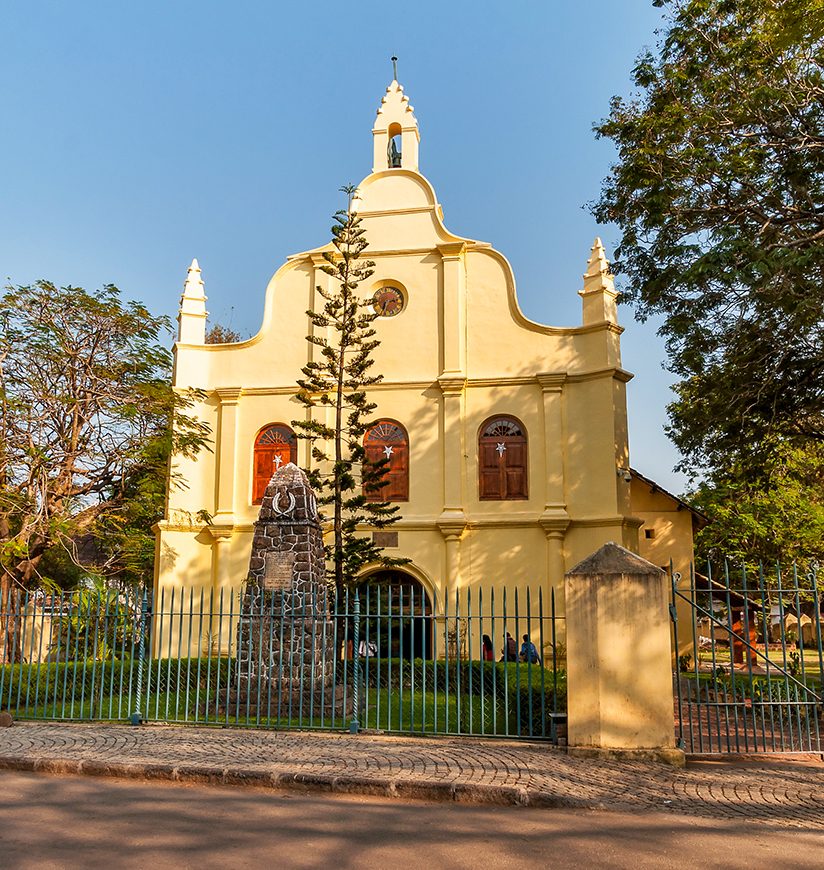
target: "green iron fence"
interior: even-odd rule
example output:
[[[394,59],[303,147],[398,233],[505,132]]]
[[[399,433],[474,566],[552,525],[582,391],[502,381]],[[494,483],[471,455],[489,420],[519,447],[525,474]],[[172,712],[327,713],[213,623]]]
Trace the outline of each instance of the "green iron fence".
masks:
[[[36,591],[12,591],[0,605],[0,633],[9,663],[0,666],[0,705],[18,719],[142,721],[303,729],[375,729],[387,732],[519,737],[556,741],[564,734],[566,699],[563,617],[556,615],[554,593],[548,599],[529,590],[463,591],[436,614],[421,586],[365,586],[340,594],[325,612],[308,599],[250,591],[245,595],[174,590],[158,595],[110,590],[52,594]]]
[[[821,596],[815,566],[807,573],[777,571],[769,575],[761,568],[753,574],[742,568],[736,575],[726,564],[720,577],[714,577],[710,568],[705,576],[691,569],[689,587],[682,588],[680,574],[673,574],[671,615],[673,620],[675,649],[679,652],[675,678],[676,730],[680,746],[690,753],[824,753],[824,712]]]

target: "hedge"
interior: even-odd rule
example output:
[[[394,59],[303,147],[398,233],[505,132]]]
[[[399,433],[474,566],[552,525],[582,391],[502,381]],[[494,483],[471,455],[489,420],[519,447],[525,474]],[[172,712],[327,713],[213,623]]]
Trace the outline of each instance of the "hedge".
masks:
[[[130,685],[133,694],[137,685],[138,665],[135,659],[101,661],[89,660],[73,662],[0,665],[0,707],[14,710],[19,704],[21,708],[36,703],[53,702],[89,700],[96,695],[106,697],[123,693],[128,695]],[[211,658],[157,659],[144,661],[142,690],[145,695],[151,692],[182,692],[196,690],[199,681],[204,686],[208,670],[212,687],[216,685],[219,672],[221,688],[227,684],[230,658]]]

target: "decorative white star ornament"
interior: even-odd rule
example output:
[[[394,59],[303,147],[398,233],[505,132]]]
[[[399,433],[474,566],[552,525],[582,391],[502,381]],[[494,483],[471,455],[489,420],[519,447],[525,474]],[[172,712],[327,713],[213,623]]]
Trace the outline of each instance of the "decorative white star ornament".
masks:
[[[505,444],[498,442],[496,448],[495,448],[498,453],[501,457],[506,450],[507,449]]]
[[[394,452],[394,448],[388,445],[384,447],[383,451],[387,459],[390,459]]]
[[[283,463],[283,460],[279,454],[275,454],[274,458],[274,462],[277,470]]]

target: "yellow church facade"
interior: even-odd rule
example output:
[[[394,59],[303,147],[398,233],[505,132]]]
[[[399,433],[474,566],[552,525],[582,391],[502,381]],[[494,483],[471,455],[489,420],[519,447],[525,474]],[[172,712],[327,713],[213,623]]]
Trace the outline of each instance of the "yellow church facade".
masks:
[[[373,124],[373,170],[360,184],[354,205],[362,218],[376,272],[360,290],[379,310],[374,370],[384,378],[369,394],[378,406],[372,445],[392,458],[392,498],[399,502],[402,519],[379,539],[389,555],[409,559],[402,571],[422,584],[437,615],[459,590],[513,587],[553,590],[562,612],[564,572],[609,540],[661,560],[667,533],[679,558],[691,558],[692,535],[676,504],[651,498],[648,484],[630,471],[625,387],[633,376],[623,368],[615,289],[600,239],[592,246],[581,288],[581,325],[563,329],[532,322],[519,309],[512,267],[490,244],[449,231],[432,185],[419,171],[420,132],[412,107],[397,80],[391,82]],[[296,379],[313,352],[307,310],[321,307],[316,287],[329,287],[332,279],[322,271],[324,246],[289,257],[268,283],[262,327],[252,339],[232,344],[205,344],[206,299],[197,261],[190,268],[181,301],[174,373],[174,386],[204,391],[193,412],[211,427],[213,446],[193,459],[176,458],[172,474],[187,485],[170,488],[167,516],[157,527],[155,594],[216,595],[237,591],[245,579],[261,487],[274,468],[291,459],[306,469],[313,463],[307,443],[293,437],[291,422],[309,413],[295,399]],[[197,520],[204,509],[210,516],[208,523]]]

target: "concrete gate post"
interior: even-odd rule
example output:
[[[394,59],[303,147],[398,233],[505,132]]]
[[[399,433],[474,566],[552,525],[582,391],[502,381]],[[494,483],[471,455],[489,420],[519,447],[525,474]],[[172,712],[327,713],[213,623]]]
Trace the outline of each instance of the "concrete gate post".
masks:
[[[656,759],[683,766],[685,753],[675,748],[671,642],[669,619],[669,580],[664,571],[614,542],[606,544],[565,574],[568,700],[568,752],[576,755]]]

